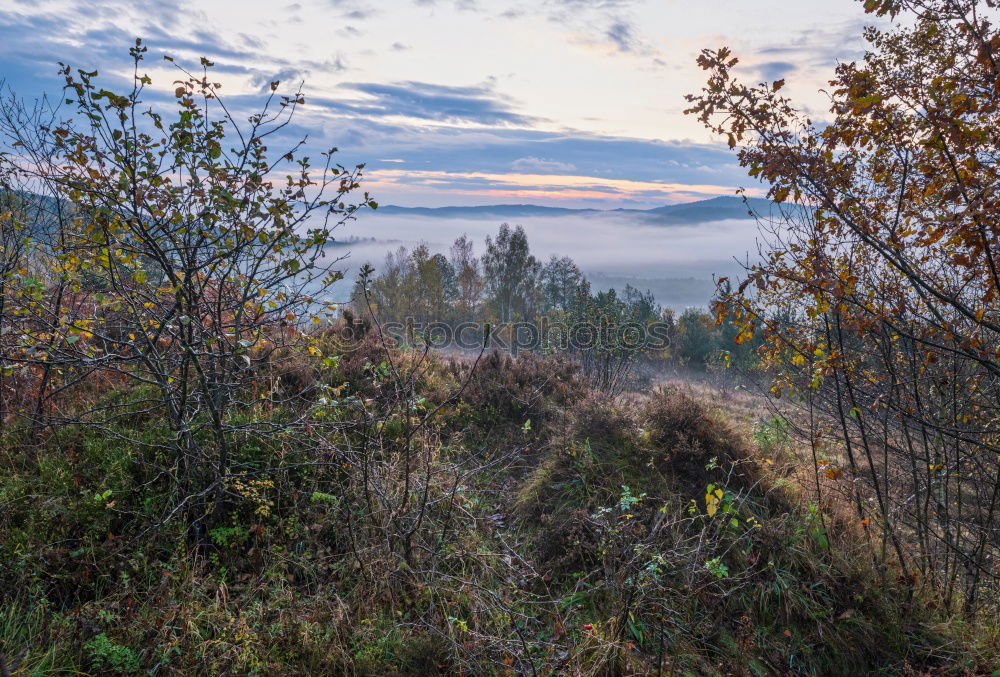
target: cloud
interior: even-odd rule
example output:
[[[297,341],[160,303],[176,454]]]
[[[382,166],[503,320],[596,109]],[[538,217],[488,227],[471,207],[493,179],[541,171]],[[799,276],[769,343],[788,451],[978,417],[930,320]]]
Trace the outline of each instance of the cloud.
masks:
[[[643,39],[633,20],[631,9],[633,5],[637,4],[636,0],[547,0],[534,9],[547,17],[550,22],[570,27],[578,34],[571,39],[573,43],[589,46],[609,47],[616,53],[658,57],[658,52]],[[513,18],[519,15],[515,13],[509,16]]]
[[[577,169],[573,164],[556,160],[546,159],[531,156],[519,158],[511,164],[511,169],[517,172],[569,172]]]
[[[797,65],[786,61],[769,61],[756,66],[762,79],[766,81],[771,81],[783,79],[790,73],[797,69]]]
[[[143,98],[152,106],[173,101],[159,56],[166,51],[188,66],[204,55],[217,63],[216,71],[237,76],[226,80],[225,103],[239,120],[258,109],[271,81],[282,80],[282,91],[305,80],[307,104],[292,123],[271,138],[273,149],[287,148],[308,134],[309,153],[335,146],[345,149],[335,158],[347,167],[364,161],[380,182],[378,199],[398,201],[396,190],[417,191],[438,204],[452,202],[576,200],[599,206],[675,201],[687,195],[728,193],[749,181],[730,153],[720,146],[601,135],[569,129],[552,130],[551,122],[533,116],[489,78],[468,86],[417,81],[378,81],[379,75],[352,76],[352,82],[336,84],[351,67],[346,54],[327,49],[312,50],[312,60],[290,56],[295,50],[279,50],[272,35],[208,30],[212,23],[196,7],[182,3],[153,3],[149,10],[137,8],[130,0],[99,0],[92,10],[80,0],[62,0],[62,4],[37,3],[0,14],[0,74],[22,94],[60,91],[55,62],[61,60],[83,68],[101,68],[101,85],[116,90],[129,81],[127,49],[134,39],[133,30],[147,38],[154,85]],[[525,18],[563,16],[567,24],[556,28],[552,39],[576,39],[583,34],[604,53],[647,55],[632,0],[542,0],[536,4],[478,2],[479,11],[495,13],[509,6],[526,13]],[[772,73],[799,63],[809,44],[798,39],[778,46],[748,66]],[[375,0],[325,0],[329,21],[342,30],[369,31],[369,25],[344,17],[355,10],[369,16]],[[455,11],[455,0],[413,1],[439,12]],[[317,92],[310,86],[318,74],[327,88]],[[404,42],[394,42],[390,49],[401,52],[411,48]],[[832,43],[843,35],[833,28],[825,38]],[[359,61],[355,72],[367,72],[365,63]],[[518,176],[539,181],[537,186],[522,181]],[[387,38],[406,40],[407,32]]]
[[[865,44],[861,37],[865,25],[880,23],[880,19],[867,16],[863,19],[848,21],[829,26],[818,27],[807,31],[801,31],[790,36],[779,45],[774,45],[756,50],[757,57],[766,61],[765,64],[756,64],[757,69],[767,63],[786,64],[795,68],[819,68],[828,69],[839,60],[860,58],[864,54]]]
[[[411,191],[416,188],[453,195],[464,200],[473,197],[487,203],[519,201],[544,202],[558,201],[580,203],[610,204],[615,202],[633,204],[639,203],[656,204],[683,202],[726,194],[733,195],[733,187],[720,184],[699,184],[626,180],[580,175],[561,175],[522,173],[452,172],[428,170],[377,169],[367,172],[367,190],[387,192]]]
[[[639,42],[636,36],[634,27],[625,21],[621,20],[616,20],[606,30],[605,35],[616,47],[621,52],[628,52],[632,51],[638,46]]]
[[[84,5],[79,3],[60,6],[36,5],[29,8],[34,13],[0,12],[0,70],[8,86],[30,98],[46,91],[52,92],[60,86],[56,73],[57,62],[62,61],[75,67],[100,70],[101,75],[116,87],[130,81],[128,49],[139,36],[148,49],[146,67],[156,67],[162,54],[167,54],[189,62],[203,55],[216,63],[215,72],[249,74],[258,85],[278,72],[300,71],[299,66],[278,58],[268,58],[265,51],[266,43],[258,37],[242,33],[225,36],[201,27],[209,22],[196,10],[181,7],[180,3],[154,3],[138,12],[132,3],[114,0]],[[177,29],[193,23],[196,28]]]
[[[285,69],[270,75],[264,75],[263,73],[255,74],[251,79],[251,84],[256,87],[260,93],[266,93],[270,91],[270,85],[275,81],[288,84],[293,88],[298,86],[304,79],[300,71],[293,69]]]
[[[374,7],[358,0],[327,0],[332,6],[342,11],[341,16],[351,19],[360,20],[366,19],[371,17],[378,13],[378,10]]]
[[[487,125],[530,125],[535,119],[515,112],[510,103],[488,86],[449,86],[410,81],[396,83],[345,83],[342,88],[363,94],[367,98],[348,102],[326,100],[332,109],[361,115],[394,116],[453,123],[471,123]]]
[[[480,5],[477,2],[477,0],[453,0],[453,8],[458,11],[477,11],[481,9]],[[437,0],[413,0],[415,5],[423,7],[437,7]]]
[[[509,172],[519,160],[524,171],[529,169],[526,159],[539,159],[571,166],[581,173],[609,178],[630,178],[646,181],[691,182],[700,167],[709,167],[718,171],[719,180],[735,185],[747,181],[745,173],[725,146],[673,141],[659,141],[573,132],[552,132],[520,128],[471,128],[444,125],[428,129],[419,127],[419,120],[411,123],[393,123],[365,116],[341,117],[327,107],[328,114],[334,115],[324,127],[333,144],[360,154],[359,160],[375,157],[404,159],[409,166],[472,171]],[[346,143],[352,138],[357,145]]]
[[[578,10],[585,9],[595,9],[599,10],[614,9],[620,9],[635,4],[636,0],[547,0],[546,5]]]

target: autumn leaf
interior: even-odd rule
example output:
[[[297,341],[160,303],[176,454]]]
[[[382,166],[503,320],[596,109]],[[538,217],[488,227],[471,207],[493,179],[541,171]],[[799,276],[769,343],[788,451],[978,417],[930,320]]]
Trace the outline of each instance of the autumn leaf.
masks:
[[[706,509],[707,513],[710,517],[715,515],[717,513],[719,505],[725,493],[720,489],[714,489],[714,491],[710,491],[705,495]]]

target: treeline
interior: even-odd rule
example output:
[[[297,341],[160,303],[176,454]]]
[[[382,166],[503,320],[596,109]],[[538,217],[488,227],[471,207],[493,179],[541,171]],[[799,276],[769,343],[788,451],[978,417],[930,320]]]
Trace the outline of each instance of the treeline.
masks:
[[[596,298],[579,268],[571,258],[553,256],[545,264],[532,254],[523,228],[503,223],[495,237],[487,237],[483,254],[477,258],[472,240],[464,235],[455,240],[448,255],[431,252],[427,245],[419,245],[411,251],[404,246],[388,254],[378,276],[369,279],[367,300],[360,286],[355,292],[354,301],[357,310],[367,310],[369,303],[381,320],[388,322],[414,321],[419,323],[477,321],[501,324],[533,320],[556,313],[571,313],[587,301]],[[658,317],[661,311],[648,293],[644,295],[628,286],[622,295],[635,316],[642,321]]]
[[[698,308],[689,308],[679,314],[658,304],[651,293],[626,284],[623,290],[595,291],[576,263],[570,257],[553,255],[545,263],[532,254],[524,228],[503,223],[494,237],[486,237],[484,253],[477,257],[473,241],[464,234],[455,240],[447,254],[433,253],[425,243],[410,250],[403,246],[388,254],[380,271],[367,270],[355,288],[352,303],[355,313],[372,315],[403,341],[436,340],[427,333],[446,324],[452,329],[462,323],[474,323],[480,332],[472,336],[484,340],[485,326],[490,324],[495,346],[541,353],[566,353],[579,357],[587,373],[616,374],[641,361],[653,366],[676,365],[700,369],[724,366],[754,367],[754,343],[734,341],[739,332],[730,322],[717,323],[715,317]],[[447,335],[443,341],[440,332],[436,336],[438,343],[468,348],[480,344],[476,340],[464,345],[457,335]],[[611,380],[616,386],[622,384],[617,376]]]

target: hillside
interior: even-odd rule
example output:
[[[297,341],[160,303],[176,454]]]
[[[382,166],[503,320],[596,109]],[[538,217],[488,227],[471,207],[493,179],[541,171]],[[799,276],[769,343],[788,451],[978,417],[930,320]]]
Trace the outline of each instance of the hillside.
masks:
[[[304,439],[276,432],[266,443],[240,444],[222,502],[208,514],[176,507],[175,489],[158,468],[158,440],[169,434],[159,416],[143,414],[142,388],[97,392],[75,406],[116,406],[126,415],[112,437],[99,430],[66,427],[40,437],[27,428],[6,429],[0,460],[0,541],[7,566],[0,575],[8,603],[0,620],[0,647],[24,674],[487,674],[776,674],[793,667],[796,674],[978,673],[996,657],[968,642],[900,584],[871,568],[865,549],[831,504],[819,516],[796,479],[797,451],[781,425],[744,417],[761,409],[716,392],[710,401],[676,386],[617,403],[589,389],[571,364],[490,353],[476,363],[443,361],[383,347],[376,335],[346,326],[321,338],[324,359],[288,354],[260,365],[259,380],[282,383],[285,404],[265,416],[276,424],[313,411],[314,430]],[[408,382],[418,402],[397,395]]]

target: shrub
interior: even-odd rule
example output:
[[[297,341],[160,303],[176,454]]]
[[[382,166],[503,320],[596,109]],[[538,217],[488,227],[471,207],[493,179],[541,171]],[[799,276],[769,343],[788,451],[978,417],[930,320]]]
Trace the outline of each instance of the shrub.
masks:
[[[133,649],[117,644],[104,633],[100,633],[85,643],[83,647],[95,669],[105,674],[117,674],[126,675],[139,673],[140,667],[140,657]]]
[[[448,367],[455,381],[468,384],[462,397],[474,413],[474,422],[485,429],[496,425],[513,424],[520,426],[529,420],[536,424],[549,419],[584,396],[587,386],[577,366],[568,360],[555,357],[542,358],[525,352],[515,358],[499,351],[493,351],[482,358],[473,370],[469,360],[451,360]]]

